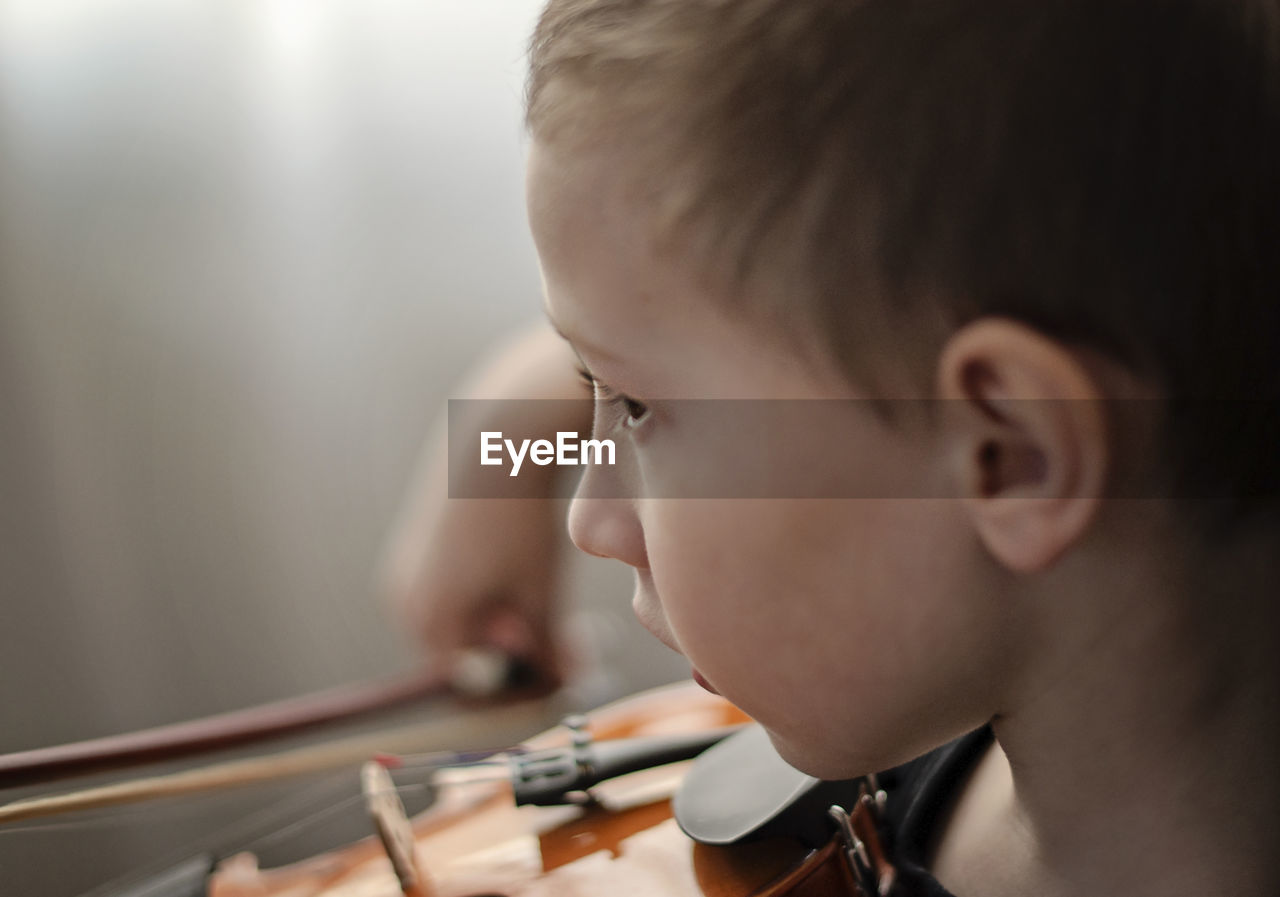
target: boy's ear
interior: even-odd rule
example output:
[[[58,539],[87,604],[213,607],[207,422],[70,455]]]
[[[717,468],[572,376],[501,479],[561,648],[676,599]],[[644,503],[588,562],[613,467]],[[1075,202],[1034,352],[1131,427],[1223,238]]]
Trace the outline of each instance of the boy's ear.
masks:
[[[1031,572],[1048,568],[1084,533],[1092,519],[1103,490],[1110,461],[1101,392],[1077,356],[1067,348],[1027,326],[1005,319],[983,318],[956,331],[943,348],[938,365],[938,393],[944,400],[947,442],[960,495],[985,547],[1002,565],[1014,571]]]

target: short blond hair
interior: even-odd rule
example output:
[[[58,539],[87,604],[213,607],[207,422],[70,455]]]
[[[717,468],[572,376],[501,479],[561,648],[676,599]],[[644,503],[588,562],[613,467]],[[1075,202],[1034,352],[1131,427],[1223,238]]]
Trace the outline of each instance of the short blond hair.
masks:
[[[534,138],[563,145],[613,139],[637,148],[635,177],[653,196],[659,238],[687,246],[725,296],[767,295],[769,317],[823,336],[833,356],[853,372],[869,350],[931,357],[950,330],[982,315],[1001,315],[1023,321],[1058,339],[1101,351],[1151,380],[1175,399],[1280,398],[1280,4],[1269,0],[550,0],[533,36],[527,110]],[[1195,411],[1171,416],[1168,461],[1192,492],[1229,495],[1237,505],[1272,504],[1279,487],[1276,426],[1228,439],[1222,419],[1197,418]],[[884,346],[887,325],[900,338]]]

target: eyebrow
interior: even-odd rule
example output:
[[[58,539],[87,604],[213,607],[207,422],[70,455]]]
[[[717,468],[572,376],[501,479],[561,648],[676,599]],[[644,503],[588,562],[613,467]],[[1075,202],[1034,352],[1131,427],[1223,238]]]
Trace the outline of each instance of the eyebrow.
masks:
[[[543,310],[545,316],[555,333],[567,342],[577,355],[580,349],[584,349],[593,356],[608,361],[617,361],[616,356],[606,351],[600,349],[591,343],[582,341],[579,337],[568,332],[558,323],[544,303]]]

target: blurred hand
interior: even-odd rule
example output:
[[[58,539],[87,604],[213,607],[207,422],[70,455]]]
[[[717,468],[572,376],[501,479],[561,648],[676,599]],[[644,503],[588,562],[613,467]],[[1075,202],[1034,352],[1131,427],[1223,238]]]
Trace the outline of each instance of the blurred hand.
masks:
[[[442,679],[454,679],[466,665],[469,648],[493,648],[513,660],[527,662],[540,677],[560,683],[567,671],[556,633],[566,501],[552,497],[557,481],[554,467],[538,468],[520,476],[524,499],[451,499],[448,495],[447,442],[443,415],[427,443],[415,480],[387,546],[382,573],[384,592],[396,613],[425,649],[432,671]],[[568,347],[544,324],[508,345],[478,369],[463,392],[471,399],[585,399]],[[531,413],[562,417],[533,423],[552,437],[557,429],[589,428],[589,401],[530,403]],[[466,411],[482,419],[489,403],[467,403]],[[458,423],[477,430],[496,427],[494,423],[480,419]]]

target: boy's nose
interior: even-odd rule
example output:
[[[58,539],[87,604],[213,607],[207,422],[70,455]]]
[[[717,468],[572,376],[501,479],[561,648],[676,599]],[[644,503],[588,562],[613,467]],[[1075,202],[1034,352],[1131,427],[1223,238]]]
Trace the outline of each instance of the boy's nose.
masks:
[[[579,491],[572,502],[568,516],[568,527],[571,540],[578,548],[591,555],[619,560],[637,569],[647,569],[648,565],[642,530],[631,501],[624,499],[594,498],[585,496]]]

